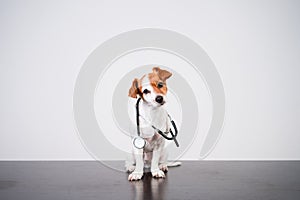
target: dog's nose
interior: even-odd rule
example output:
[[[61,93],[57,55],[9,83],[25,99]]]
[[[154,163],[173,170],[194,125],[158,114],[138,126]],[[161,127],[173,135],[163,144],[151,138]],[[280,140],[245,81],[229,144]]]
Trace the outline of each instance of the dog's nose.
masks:
[[[163,101],[163,96],[160,96],[160,95],[156,97],[155,100],[156,102],[161,104]]]

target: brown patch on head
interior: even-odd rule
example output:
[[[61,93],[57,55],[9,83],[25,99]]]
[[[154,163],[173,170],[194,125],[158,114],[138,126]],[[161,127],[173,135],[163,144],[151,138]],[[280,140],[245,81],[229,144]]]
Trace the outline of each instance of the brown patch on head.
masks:
[[[141,83],[143,79],[146,76],[144,75],[140,80],[136,78],[133,81],[128,93],[128,96],[133,98],[137,98],[138,93],[139,95],[138,90],[139,89],[140,92],[142,89]],[[143,98],[142,95],[141,98]],[[138,88],[137,90],[137,86]]]
[[[148,74],[149,81],[153,88],[156,93],[165,95],[167,93],[166,80],[172,76],[172,73],[166,70],[163,70],[158,67],[154,67],[152,70],[153,72]],[[163,87],[159,88],[158,85],[159,82],[163,83]]]
[[[166,80],[172,76],[172,73],[166,70],[163,70],[158,67],[155,67],[151,70],[153,70],[153,73],[157,74],[160,79],[165,82]]]
[[[137,94],[138,94],[136,86],[136,84],[137,86],[139,81],[136,77],[133,81],[131,86],[129,90],[128,96],[133,98],[137,98]]]

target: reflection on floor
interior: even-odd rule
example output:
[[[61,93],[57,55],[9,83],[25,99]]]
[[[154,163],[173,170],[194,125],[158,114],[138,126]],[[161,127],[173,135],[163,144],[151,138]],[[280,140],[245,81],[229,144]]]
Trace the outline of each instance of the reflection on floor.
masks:
[[[228,161],[184,161],[182,166],[170,169],[165,179],[156,179],[152,178],[150,173],[146,173],[141,181],[129,182],[127,179],[128,174],[120,171],[113,170],[105,166],[98,162],[90,161],[60,161],[16,162],[0,161],[0,200],[12,199],[15,200],[22,199],[41,200],[70,199],[74,200],[78,199],[82,200],[95,199],[99,200],[106,199],[182,199],[219,199],[226,200],[241,199],[245,200],[250,199],[300,199],[300,161]],[[121,168],[125,162],[112,162],[111,165]]]
[[[130,182],[130,184],[133,188],[133,192],[136,200],[153,199],[165,199],[166,197],[165,193],[166,191],[166,187],[168,183],[168,179],[167,178],[163,179],[152,178],[152,177],[151,173],[146,173],[141,181],[134,181]]]

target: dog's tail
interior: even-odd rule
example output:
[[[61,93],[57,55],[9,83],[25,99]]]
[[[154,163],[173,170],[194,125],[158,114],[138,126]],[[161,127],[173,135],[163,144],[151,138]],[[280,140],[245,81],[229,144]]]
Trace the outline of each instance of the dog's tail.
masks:
[[[179,161],[173,162],[169,162],[171,161],[167,162],[167,167],[177,167],[182,165],[182,162],[177,162]]]

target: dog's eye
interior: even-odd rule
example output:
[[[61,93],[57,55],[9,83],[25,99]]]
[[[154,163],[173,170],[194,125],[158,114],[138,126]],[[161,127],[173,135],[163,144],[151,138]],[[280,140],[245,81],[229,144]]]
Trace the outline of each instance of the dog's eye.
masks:
[[[147,89],[146,89],[142,92],[145,94],[147,94],[151,92]]]
[[[158,88],[162,88],[163,86],[163,82],[158,82],[157,86]]]

